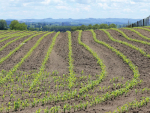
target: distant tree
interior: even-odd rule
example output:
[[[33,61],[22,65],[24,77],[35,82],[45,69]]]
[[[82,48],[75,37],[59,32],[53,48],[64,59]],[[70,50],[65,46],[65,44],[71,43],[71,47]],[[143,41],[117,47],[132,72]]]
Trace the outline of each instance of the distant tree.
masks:
[[[20,23],[16,20],[13,20],[9,26],[11,30],[16,29],[15,26],[16,25]]]
[[[1,19],[0,22],[0,30],[7,30],[7,24],[5,20]]]
[[[71,31],[76,31],[77,29],[76,25],[75,27],[74,25],[71,29]]]
[[[17,20],[13,20],[10,25],[9,25],[11,30],[27,30],[27,25],[24,23],[19,23]]]
[[[93,29],[99,29],[99,25],[98,24],[94,24],[96,25],[93,25]]]
[[[90,23],[87,27],[88,29],[92,29],[93,27]]]
[[[13,29],[18,30],[27,30],[27,25],[24,23],[18,23],[14,26],[15,28]]]
[[[101,29],[109,29],[109,26],[106,24],[100,24],[99,27]]]
[[[110,28],[116,28],[118,27],[114,24],[110,24],[109,27]]]
[[[84,30],[83,31],[87,29],[88,28],[84,25],[81,25],[80,28],[80,30]]]

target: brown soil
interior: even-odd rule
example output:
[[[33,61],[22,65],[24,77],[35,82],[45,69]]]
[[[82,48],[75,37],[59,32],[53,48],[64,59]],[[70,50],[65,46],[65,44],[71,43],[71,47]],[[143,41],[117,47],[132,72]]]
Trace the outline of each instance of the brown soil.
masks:
[[[0,65],[0,70],[2,70],[3,69],[8,71],[9,70],[12,68],[14,68],[12,67],[20,61],[20,60],[32,47],[41,36],[43,36],[43,34],[41,35],[37,35],[39,36],[34,37],[29,41],[25,44],[17,51],[7,59]],[[20,41],[16,41],[18,42],[14,44],[15,47],[20,44]],[[5,51],[5,49],[13,51],[11,49],[12,47],[7,48],[7,47],[2,51]],[[8,55],[3,53],[4,57],[5,56]]]
[[[122,31],[129,37],[133,39],[135,39],[145,41],[150,42],[150,40],[145,39],[141,37],[137,34],[134,32],[127,29],[119,29]],[[138,31],[143,31],[139,29]],[[145,32],[147,31],[144,32],[147,33],[149,31]]]
[[[39,70],[40,67],[45,56],[50,45],[52,41],[52,37],[56,34],[54,33],[51,34],[47,36],[41,41],[39,45],[32,53],[25,61],[20,67],[18,70],[27,72],[33,70]]]
[[[150,46],[145,44],[143,44],[139,42],[131,41],[125,38],[125,36],[124,38],[122,34],[114,30],[107,30],[111,33],[112,35],[112,33],[117,35],[117,37],[114,36],[113,38],[119,40],[127,42],[140,48],[144,50],[145,52],[150,54]],[[121,30],[130,38],[137,39],[138,36],[138,40],[144,40],[146,39],[140,38],[140,36],[135,33],[128,30],[123,29],[119,29]],[[146,41],[148,42],[147,39]]]
[[[79,76],[77,77],[81,76],[82,69],[83,71],[85,76],[88,76],[89,74],[95,78],[94,76],[97,74],[100,74],[101,70],[100,66],[97,63],[97,61],[90,52],[87,51],[83,46],[79,45],[78,40],[78,32],[73,32],[72,35],[72,47],[73,51],[74,67],[74,71],[77,75],[75,76]]]
[[[55,71],[56,70],[60,73],[57,75],[62,76],[63,74],[67,74],[69,73],[68,66],[69,68],[68,55],[69,50],[68,47],[68,36],[67,38],[68,34],[66,33],[60,33],[57,38],[56,41],[56,42],[50,54],[50,56],[47,62],[45,68],[46,66],[46,71],[51,72]]]
[[[48,91],[48,97],[50,93],[57,95],[58,89],[60,93],[65,91],[69,91],[68,85],[68,81],[62,81],[69,76],[69,64],[68,55],[69,51],[68,44],[68,32],[58,34],[56,42],[51,52],[48,60],[45,66],[47,72],[52,72],[56,70],[60,73],[56,74],[50,74],[50,76],[42,75],[45,79],[44,80],[40,79],[41,84],[36,86],[40,88],[39,90],[31,91],[31,97],[25,92],[29,92],[29,88],[35,77],[36,76],[31,75],[27,81],[23,75],[18,75],[21,80],[26,80],[27,86],[25,86],[23,92],[24,96],[23,99],[20,89],[18,94],[17,92],[17,83],[19,87],[23,87],[21,81],[17,81],[14,74],[14,83],[15,85],[13,93],[17,98],[11,100],[12,103],[19,98],[22,100],[29,99],[30,105],[34,98],[43,98],[47,95],[44,92]],[[111,41],[108,37],[104,32],[99,30],[95,30],[96,35],[98,40],[105,42],[121,52],[122,53],[133,62],[133,64],[137,66],[139,70],[140,76],[139,78],[143,80],[143,83],[138,85],[134,87],[127,93],[112,99],[93,106],[88,106],[87,109],[78,110],[76,113],[103,113],[116,110],[118,106],[121,106],[136,99],[137,101],[141,101],[141,97],[146,97],[150,95],[147,92],[141,93],[141,89],[146,87],[150,88],[149,80],[150,70],[149,68],[150,64],[150,59],[144,56],[139,52],[125,45],[115,42]],[[89,31],[82,31],[81,41],[91,48],[96,53],[106,66],[107,75],[101,83],[93,89],[90,89],[87,93],[95,97],[98,95],[101,96],[108,92],[114,91],[121,87],[113,87],[114,83],[116,84],[121,83],[132,80],[133,76],[133,72],[125,62],[113,52],[109,49],[101,44],[96,43],[93,39],[92,33]],[[74,86],[71,90],[77,89],[77,92],[81,87],[80,83],[88,83],[88,75],[90,74],[92,76],[90,80],[96,80],[96,74],[101,74],[101,69],[93,55],[88,51],[84,47],[78,43],[78,31],[76,31],[71,33],[72,39],[72,47],[74,71],[76,75],[77,79]],[[18,71],[28,72],[32,70],[36,70],[38,71],[45,56],[54,36],[57,33],[52,33],[44,38],[39,45],[20,67]],[[40,35],[35,37],[22,46],[21,48],[0,65],[0,70],[4,69],[8,71],[16,64],[20,61],[20,60],[33,46],[39,38],[44,35]],[[79,98],[75,96],[74,98],[63,101],[57,101],[56,103],[53,101],[43,106],[41,106],[42,103],[33,107],[27,107],[23,110],[22,108],[17,111],[10,110],[9,113],[31,113],[36,112],[39,108],[44,109],[48,106],[48,109],[55,106],[60,106],[61,109],[63,109],[63,105],[67,103],[71,105],[78,104],[82,101],[82,102],[91,101],[90,97],[82,98],[84,97]],[[121,34],[116,31],[112,30],[106,30],[116,39],[121,40],[135,45],[140,48],[143,48],[146,52],[150,53],[149,46],[136,42],[130,41],[124,38]],[[10,102],[10,95],[11,93],[9,89],[5,93],[6,96],[3,102],[2,96],[4,93],[5,85],[11,85],[10,88],[13,86],[11,80],[9,83],[5,83],[4,86],[0,87],[0,103],[4,103],[4,106],[8,106],[8,102]],[[9,52],[15,48],[24,40],[28,38],[27,36],[6,47],[3,51],[0,52],[1,57],[6,56]],[[128,113],[134,113],[139,112],[143,113],[150,112],[150,103],[142,108],[130,109]],[[120,29],[131,38],[136,39],[147,41],[136,34],[128,30],[124,30]],[[149,32],[142,30],[137,30],[142,34],[149,37]],[[119,79],[111,82],[109,81],[114,77],[118,77]],[[55,77],[60,77],[58,82],[54,81]],[[64,84],[64,89],[61,85],[60,89],[54,87]],[[138,90],[138,94],[134,93],[136,88]],[[80,76],[87,77],[87,78],[81,79]],[[102,89],[107,87],[110,86],[110,89]],[[83,75],[80,75],[83,69]],[[75,110],[71,109],[71,113]],[[65,73],[66,77],[62,76]],[[40,95],[41,91],[43,94]],[[7,43],[8,41],[3,42]],[[101,90],[99,89],[101,86]],[[44,111],[40,112],[44,113]]]
[[[150,38],[150,32],[142,29],[140,29],[135,28],[133,29],[139,32],[143,35],[149,38]]]

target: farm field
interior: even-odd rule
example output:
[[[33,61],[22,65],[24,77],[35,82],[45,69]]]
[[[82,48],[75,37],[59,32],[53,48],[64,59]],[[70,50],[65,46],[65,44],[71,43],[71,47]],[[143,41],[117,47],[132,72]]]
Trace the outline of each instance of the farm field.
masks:
[[[133,28],[124,28],[116,29],[112,28],[110,29],[90,30],[84,31],[80,30],[72,32],[69,31],[65,32],[48,32],[26,31],[0,31],[0,113],[78,113],[117,113],[121,112],[138,113],[146,113],[150,112],[150,45],[150,27],[135,27]]]

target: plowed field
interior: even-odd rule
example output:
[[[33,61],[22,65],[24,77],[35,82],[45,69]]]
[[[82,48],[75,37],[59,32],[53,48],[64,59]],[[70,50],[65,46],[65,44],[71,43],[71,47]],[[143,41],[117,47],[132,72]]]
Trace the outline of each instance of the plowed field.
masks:
[[[150,113],[150,37],[150,27],[140,27],[138,28],[105,29],[81,31],[83,30],[71,32],[68,31],[64,33],[58,32],[46,32],[24,31],[0,31],[0,113],[74,113],[72,112],[81,113],[115,113],[119,112],[140,113]]]

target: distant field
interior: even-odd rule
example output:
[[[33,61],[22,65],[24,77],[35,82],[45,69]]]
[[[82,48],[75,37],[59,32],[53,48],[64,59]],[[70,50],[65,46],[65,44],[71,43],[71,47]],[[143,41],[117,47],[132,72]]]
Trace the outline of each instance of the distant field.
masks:
[[[71,31],[63,32],[48,32],[26,31],[0,31],[0,113],[74,113],[72,112],[81,113],[105,113],[107,112],[112,113],[123,112],[136,113],[138,112],[143,113],[150,112],[150,58],[150,27],[138,27],[133,28],[107,29],[81,31],[81,30],[70,32]]]

